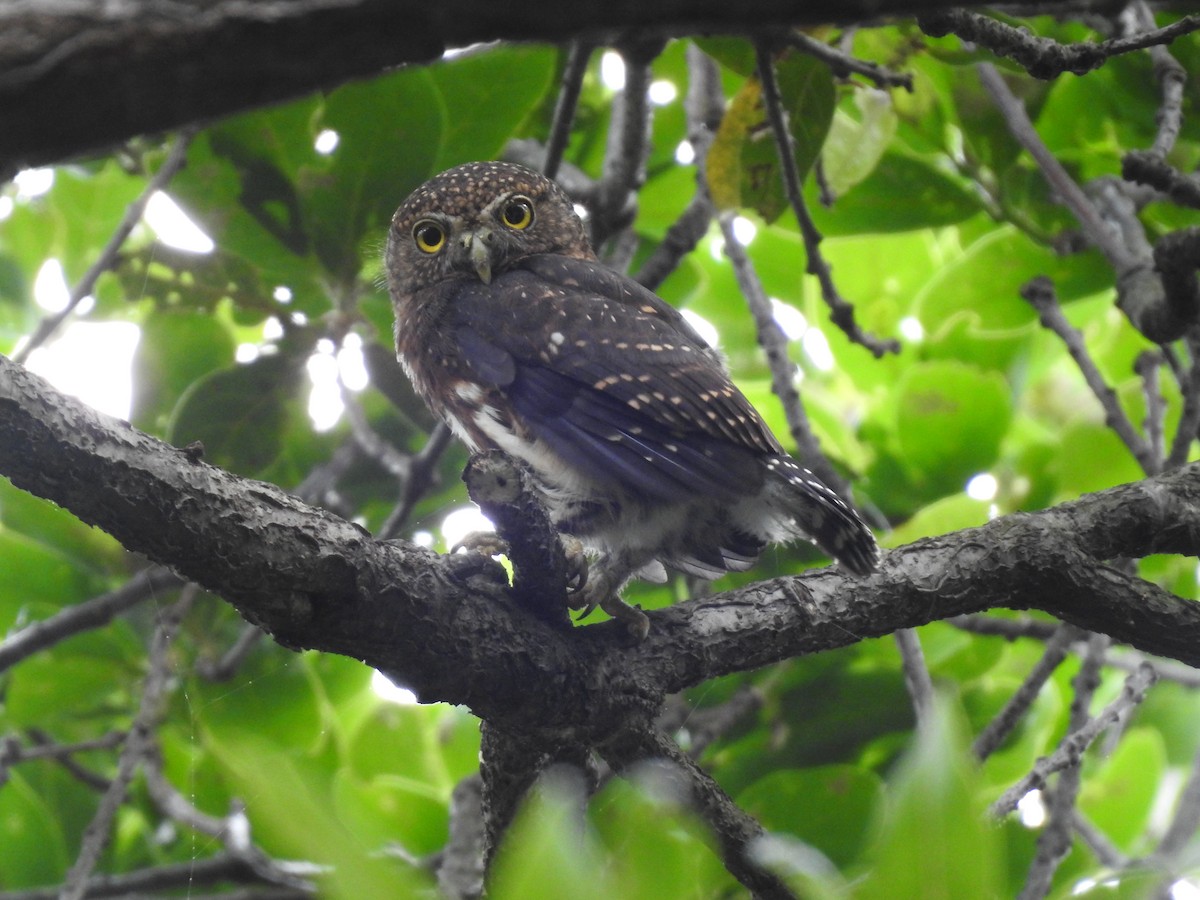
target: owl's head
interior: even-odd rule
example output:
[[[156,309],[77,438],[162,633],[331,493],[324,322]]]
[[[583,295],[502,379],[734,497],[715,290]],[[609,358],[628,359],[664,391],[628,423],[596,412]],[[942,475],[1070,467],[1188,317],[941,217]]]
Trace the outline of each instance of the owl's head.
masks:
[[[474,162],[452,168],[426,182],[406,199],[393,216],[385,254],[385,265],[394,298],[409,297],[418,290],[450,279],[475,278],[487,283],[519,259],[535,254],[554,253],[583,258],[594,258],[580,220],[564,192],[549,179],[523,166],[500,162]]]

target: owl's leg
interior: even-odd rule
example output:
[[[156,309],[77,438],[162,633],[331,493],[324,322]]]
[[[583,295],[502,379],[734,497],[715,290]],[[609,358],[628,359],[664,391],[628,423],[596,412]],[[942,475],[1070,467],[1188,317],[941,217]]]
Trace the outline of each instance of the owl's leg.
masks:
[[[589,568],[586,582],[570,601],[571,608],[583,610],[578,618],[585,618],[598,606],[613,618],[624,623],[628,631],[639,641],[645,638],[649,630],[649,619],[641,609],[626,603],[619,595],[620,589],[638,567],[611,554],[602,554]]]

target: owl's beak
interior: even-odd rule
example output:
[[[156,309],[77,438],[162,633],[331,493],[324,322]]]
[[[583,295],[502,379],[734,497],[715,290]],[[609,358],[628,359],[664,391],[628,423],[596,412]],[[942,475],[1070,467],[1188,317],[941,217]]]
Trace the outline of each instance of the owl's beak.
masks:
[[[469,238],[468,256],[473,269],[483,283],[490,284],[492,273],[491,263],[492,265],[490,242],[491,234],[489,230],[471,231]]]

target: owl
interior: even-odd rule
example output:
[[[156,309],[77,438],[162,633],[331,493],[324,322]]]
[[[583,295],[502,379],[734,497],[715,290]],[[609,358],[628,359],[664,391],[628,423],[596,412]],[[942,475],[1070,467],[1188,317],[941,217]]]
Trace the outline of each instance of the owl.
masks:
[[[589,611],[597,605],[644,633],[645,616],[619,600],[619,591],[632,576],[662,582],[668,568],[706,579],[750,568],[768,544],[802,538],[813,541],[854,575],[866,575],[876,569],[879,553],[875,540],[854,509],[787,453],[728,375],[722,359],[673,307],[633,280],[599,263],[571,201],[556,184],[529,168],[501,162],[477,162],[454,167],[423,184],[406,199],[392,218],[385,254],[386,276],[394,308],[397,356],[421,398],[473,452],[496,448],[523,463],[557,530],[585,547],[592,557],[577,605]]]

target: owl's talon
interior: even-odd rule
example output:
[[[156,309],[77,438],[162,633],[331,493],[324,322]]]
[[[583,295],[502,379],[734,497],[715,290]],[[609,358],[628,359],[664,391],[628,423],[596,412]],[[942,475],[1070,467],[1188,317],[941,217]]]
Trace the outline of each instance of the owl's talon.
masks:
[[[507,555],[509,551],[509,544],[495,532],[478,531],[469,533],[449,549],[451,554],[457,553],[460,549],[487,556]]]
[[[606,601],[602,601],[600,605],[602,609],[614,619],[622,622],[632,637],[639,642],[647,637],[650,627],[650,621],[648,617],[639,607],[628,604],[614,593]]]
[[[588,582],[589,564],[583,545],[577,538],[569,535],[560,535],[560,541],[566,558],[567,568],[566,588],[571,594],[580,594]],[[570,599],[567,604],[573,609],[582,608]]]

